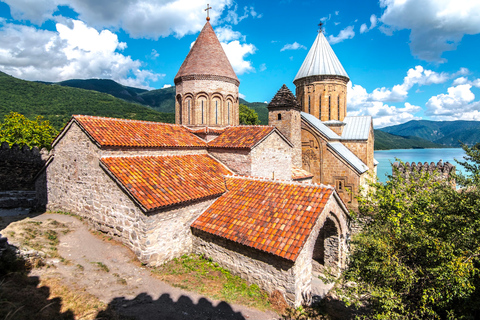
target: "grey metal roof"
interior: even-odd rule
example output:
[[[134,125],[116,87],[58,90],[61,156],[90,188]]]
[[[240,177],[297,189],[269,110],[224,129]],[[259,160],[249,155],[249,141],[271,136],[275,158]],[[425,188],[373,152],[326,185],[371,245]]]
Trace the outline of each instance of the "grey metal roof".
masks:
[[[314,42],[294,80],[310,76],[321,75],[336,75],[348,77],[348,75],[335,54],[327,40],[322,32],[319,32]]]
[[[368,138],[372,122],[371,116],[358,116],[354,117],[348,116],[343,119],[345,126],[342,133],[342,139],[347,140],[367,140]]]
[[[327,143],[327,147],[328,146],[347,162],[355,168],[355,170],[361,174],[367,171],[368,171],[368,167],[354,154],[346,147],[341,143],[339,142],[333,142],[331,143]]]
[[[375,166],[379,164],[378,159],[377,161],[374,157],[374,164]]]
[[[337,134],[321,122],[319,119],[312,115],[304,112],[301,112],[301,117],[322,134],[328,138],[330,140],[337,140],[342,139]]]

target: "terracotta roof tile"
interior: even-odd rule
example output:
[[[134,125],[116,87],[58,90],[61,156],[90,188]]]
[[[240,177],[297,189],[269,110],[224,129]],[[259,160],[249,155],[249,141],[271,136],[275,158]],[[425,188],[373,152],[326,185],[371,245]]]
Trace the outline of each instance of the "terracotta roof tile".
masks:
[[[219,136],[213,140],[208,143],[208,148],[244,148],[249,149],[255,146],[259,142],[272,132],[275,128],[272,126],[236,126],[232,127],[227,127],[223,133]]]
[[[292,178],[293,180],[297,180],[311,178],[313,177],[313,174],[299,167],[292,165]]]
[[[322,212],[327,201],[333,193],[333,189],[323,186],[295,183],[285,183],[236,177],[226,177],[227,191],[208,208],[192,225],[192,227],[281,257],[292,261],[296,260],[308,237],[316,221]]]
[[[130,147],[206,147],[207,144],[183,126],[156,122],[120,119],[78,115],[74,115],[73,118],[80,126],[85,131],[101,146]]]
[[[100,160],[103,165],[144,208],[148,211],[163,207],[222,194],[225,190],[224,176],[232,173],[218,162],[208,155],[182,155],[180,156],[148,156],[126,157],[105,157]]]
[[[193,45],[175,77],[175,81],[181,77],[191,75],[212,75],[230,78],[238,82],[238,79],[215,33],[210,23],[208,21],[204,26],[198,37]]]

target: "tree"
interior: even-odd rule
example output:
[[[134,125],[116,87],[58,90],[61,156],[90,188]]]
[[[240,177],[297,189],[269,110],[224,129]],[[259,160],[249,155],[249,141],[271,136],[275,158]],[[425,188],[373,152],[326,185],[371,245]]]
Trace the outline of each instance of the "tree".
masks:
[[[446,179],[437,179],[434,175],[424,171],[412,175],[406,178],[400,174],[390,177],[385,184],[377,183],[364,195],[359,196],[360,214],[372,217],[371,222],[366,225],[361,233],[353,237],[349,268],[344,275],[344,281],[357,284],[345,294],[345,302],[359,302],[361,297],[366,297],[368,309],[372,311],[368,318],[379,319],[472,319],[480,317],[480,196],[478,179],[469,179],[472,187],[456,191]],[[478,177],[480,160],[479,145],[471,149],[464,147],[474,165],[465,167],[472,175]]]
[[[240,124],[245,125],[256,125],[260,123],[259,118],[258,120],[258,115],[254,110],[243,104],[239,104],[239,120]]]
[[[30,120],[18,113],[14,112],[10,112],[9,114],[5,115],[3,123],[0,123],[0,141],[4,141],[8,142],[10,146],[16,143],[21,146],[26,145],[30,148],[34,146],[50,149],[51,147],[51,143],[58,133],[58,132],[55,128],[51,126],[48,120],[43,120],[43,116],[37,116],[35,120]]]

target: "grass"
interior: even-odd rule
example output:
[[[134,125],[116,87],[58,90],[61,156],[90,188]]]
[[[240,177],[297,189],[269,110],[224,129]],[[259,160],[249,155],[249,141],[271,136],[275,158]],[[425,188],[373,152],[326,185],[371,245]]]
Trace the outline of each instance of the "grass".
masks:
[[[108,273],[110,271],[109,269],[104,263],[100,262],[91,262],[91,263],[96,265],[100,268],[99,269],[104,271]]]
[[[237,303],[263,310],[273,310],[267,293],[254,284],[249,284],[241,278],[232,274],[227,270],[221,267],[210,259],[198,255],[190,254],[172,260],[159,267],[153,268],[152,273],[161,280],[169,283],[174,286],[187,290],[197,292],[217,300],[223,300],[229,303]]]

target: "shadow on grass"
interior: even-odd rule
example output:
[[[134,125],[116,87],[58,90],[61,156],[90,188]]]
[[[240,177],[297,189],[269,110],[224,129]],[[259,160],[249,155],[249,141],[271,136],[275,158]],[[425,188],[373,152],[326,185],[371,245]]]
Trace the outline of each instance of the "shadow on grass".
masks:
[[[216,320],[225,319],[239,320],[246,318],[239,312],[235,312],[229,304],[225,302],[221,302],[215,307],[211,302],[204,298],[199,299],[198,303],[194,303],[189,297],[181,295],[176,302],[171,298],[169,294],[163,294],[156,300],[146,293],[142,293],[133,299],[129,300],[122,297],[113,299],[106,310],[98,313],[97,318],[108,319],[108,314],[113,312],[126,317],[134,319],[143,319],[148,320],[167,319],[171,320],[204,319]]]

